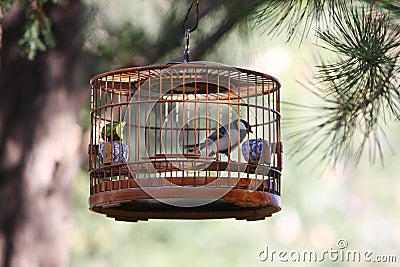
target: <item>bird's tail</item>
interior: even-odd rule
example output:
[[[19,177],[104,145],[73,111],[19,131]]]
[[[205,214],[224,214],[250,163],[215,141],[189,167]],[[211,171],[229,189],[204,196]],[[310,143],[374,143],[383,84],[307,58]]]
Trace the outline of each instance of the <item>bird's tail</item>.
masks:
[[[217,153],[215,152],[216,148],[212,146],[211,145],[208,149],[208,156],[206,153],[206,144],[207,143],[203,142],[199,144],[196,144],[184,145],[184,149],[185,149],[189,152],[194,152],[203,154],[203,156],[206,156],[211,157],[215,155]],[[214,145],[214,143],[211,144]]]
[[[184,148],[188,150],[190,152],[199,151],[203,150],[206,146],[207,145],[203,142],[199,144],[196,144],[184,145]]]
[[[200,150],[200,145],[198,144],[192,144],[188,145],[184,145],[184,148],[188,150],[190,152],[194,152],[196,150]]]

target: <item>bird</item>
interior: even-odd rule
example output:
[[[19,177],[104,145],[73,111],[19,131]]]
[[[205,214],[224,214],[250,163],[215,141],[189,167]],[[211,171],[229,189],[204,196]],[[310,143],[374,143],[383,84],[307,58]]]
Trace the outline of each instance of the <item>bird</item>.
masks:
[[[205,150],[209,152],[207,156],[213,156],[217,153],[222,153],[229,157],[229,153],[235,149],[243,140],[248,133],[253,133],[251,127],[247,121],[240,119],[241,120],[236,120],[228,124],[222,126],[211,134],[202,142],[198,144],[185,145],[184,148],[190,152],[194,152],[196,150],[200,152]],[[228,143],[230,139],[230,148]],[[237,130],[239,125],[239,131]]]
[[[122,141],[123,137],[123,131],[122,131],[126,123],[125,121],[119,122],[120,121],[116,122],[108,123],[104,126],[103,127],[101,131],[101,137],[108,142],[113,141]]]

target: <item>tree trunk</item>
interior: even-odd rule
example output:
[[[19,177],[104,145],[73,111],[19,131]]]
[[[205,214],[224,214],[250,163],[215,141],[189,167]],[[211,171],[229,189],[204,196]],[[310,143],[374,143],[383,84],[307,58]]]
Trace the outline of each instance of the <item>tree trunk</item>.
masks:
[[[82,5],[80,0],[63,0],[57,5],[49,4],[44,7],[52,22],[52,28],[56,41],[56,46],[38,55],[33,62],[21,57],[21,48],[18,44],[26,22],[24,8],[20,1],[15,1],[11,9],[3,18],[0,79],[0,266],[27,267],[68,266],[70,238],[70,232],[72,224],[72,194],[71,190],[72,180],[79,168],[78,152],[81,140],[81,130],[77,122],[78,112],[87,99],[88,91],[80,90],[80,66],[79,57],[81,49],[81,19]]]

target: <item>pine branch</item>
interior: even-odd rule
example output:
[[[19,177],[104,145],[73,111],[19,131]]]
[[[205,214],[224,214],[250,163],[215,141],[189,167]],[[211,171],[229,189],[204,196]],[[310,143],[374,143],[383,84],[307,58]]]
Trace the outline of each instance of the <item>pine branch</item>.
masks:
[[[318,82],[310,89],[319,97],[324,106],[316,107],[323,116],[314,114],[303,119],[305,123],[313,122],[311,126],[296,132],[291,136],[296,148],[294,152],[307,151],[306,155],[310,154],[315,149],[323,149],[323,159],[335,163],[341,159],[354,159],[358,162],[366,147],[370,145],[370,154],[374,160],[377,153],[382,159],[381,141],[380,137],[384,135],[383,126],[386,122],[386,116],[400,118],[400,94],[399,90],[400,76],[400,27],[389,23],[389,15],[371,6],[359,9],[355,7],[349,7],[333,14],[331,26],[325,30],[318,30],[318,36],[325,44],[320,46],[334,52],[338,58],[338,62],[328,63],[321,59],[317,69],[316,78]]]
[[[25,24],[25,28],[20,40],[19,43],[23,48],[23,53],[28,59],[33,60],[38,52],[45,51],[49,47],[53,47],[55,44],[50,21],[44,9],[44,5],[50,1],[54,4],[58,3],[58,0],[31,0],[29,1],[21,1],[24,6],[26,14],[27,21]],[[1,12],[1,16],[6,16],[8,11],[13,3],[13,1],[6,0],[2,0],[0,3]]]
[[[288,42],[292,40],[295,35],[301,30],[301,40],[307,36],[312,25],[315,24],[325,23],[329,20],[329,15],[334,13],[346,5],[347,0],[309,0],[305,1],[291,0],[273,0],[267,1],[259,0],[266,5],[261,9],[253,13],[249,20],[254,21],[254,27],[261,27],[267,29],[264,31],[268,34],[277,35],[283,33],[286,35]]]
[[[397,16],[398,18],[400,15],[400,4],[398,0],[379,0],[381,1],[373,0],[363,0],[366,2],[371,4],[375,4],[377,7],[388,10],[393,14]]]

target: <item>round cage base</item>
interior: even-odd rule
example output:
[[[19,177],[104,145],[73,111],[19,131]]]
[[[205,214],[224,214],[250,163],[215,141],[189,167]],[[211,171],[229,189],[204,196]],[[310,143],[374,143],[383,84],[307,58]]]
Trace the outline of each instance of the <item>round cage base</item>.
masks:
[[[92,211],[103,214],[116,220],[129,222],[146,221],[150,219],[221,219],[232,218],[249,221],[262,220],[281,210],[281,200],[279,196],[269,192],[258,191],[254,191],[243,189],[232,189],[220,198],[214,200],[217,195],[221,192],[221,188],[208,188],[182,187],[160,188],[154,187],[145,191],[140,188],[131,188],[100,192],[92,195],[89,199],[89,207]],[[161,192],[156,200],[152,195]],[[203,203],[208,203],[200,206],[195,203]]]

